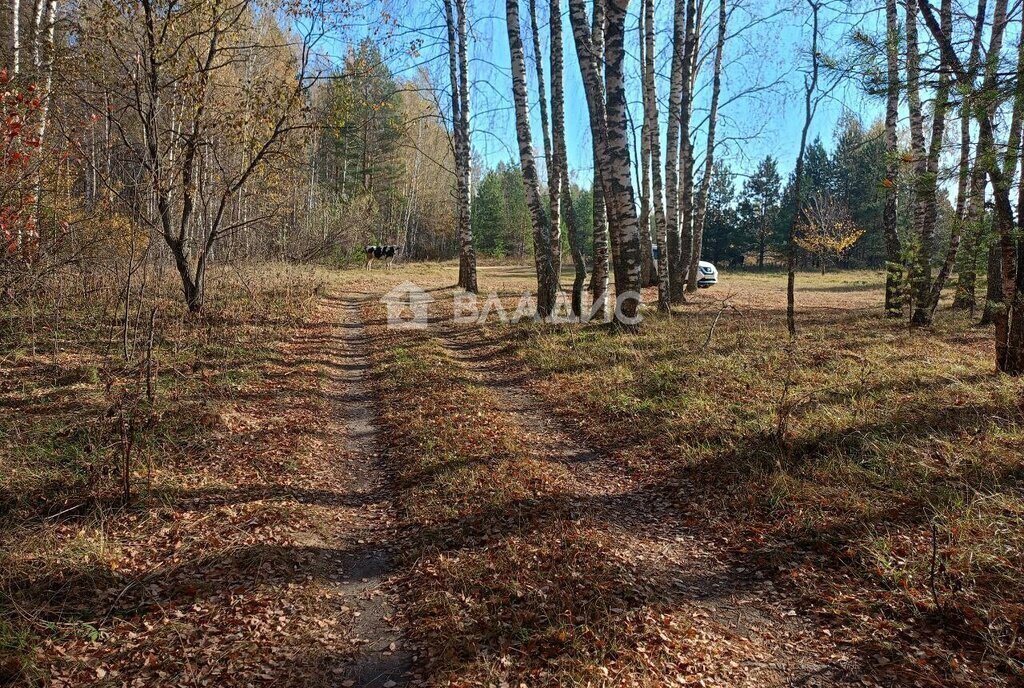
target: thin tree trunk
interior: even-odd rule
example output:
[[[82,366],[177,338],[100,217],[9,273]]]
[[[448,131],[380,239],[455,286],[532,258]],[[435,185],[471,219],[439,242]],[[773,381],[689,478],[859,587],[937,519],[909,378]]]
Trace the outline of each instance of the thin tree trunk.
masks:
[[[911,272],[911,291],[915,304],[925,298],[923,282],[925,273],[930,270],[930,258],[922,241],[924,233],[924,206],[927,193],[927,155],[924,136],[924,117],[920,92],[920,58],[918,40],[918,12],[915,2],[907,2],[905,6],[906,58],[906,86],[909,116],[910,142],[913,175],[910,228],[914,239]]]
[[[541,317],[549,317],[553,310],[557,288],[552,269],[550,247],[550,221],[541,198],[539,180],[534,156],[530,129],[525,60],[520,32],[518,0],[506,0],[507,31],[510,50],[517,137],[526,198],[533,226],[535,255],[538,285],[537,314]]]
[[[21,50],[20,33],[20,15],[21,11],[20,4],[20,0],[12,0],[11,8],[12,10],[12,22],[11,26],[12,36],[12,72],[16,77],[20,72],[20,54]]]
[[[458,124],[460,135],[458,139],[462,161],[459,180],[460,276],[460,286],[467,291],[474,293],[478,292],[475,249],[474,251],[471,218],[471,201],[472,197],[471,180],[471,155],[469,113],[470,106],[468,68],[467,0],[456,0],[459,46],[459,90],[460,108]]]
[[[535,59],[535,69],[537,82],[538,100],[541,123],[541,128],[544,158],[549,168],[552,154],[552,147],[549,124],[549,117],[544,75],[542,54],[536,8],[536,0],[528,0],[528,8]],[[547,175],[551,177],[550,168]]]
[[[953,309],[968,309],[973,313],[976,306],[977,256],[984,230],[983,224],[984,210],[984,190],[986,186],[986,175],[976,161],[970,174],[970,188],[963,217],[960,221],[963,226],[961,231],[967,233],[968,242],[964,258],[959,269],[957,288],[953,304]],[[968,128],[971,115],[965,111],[964,116],[968,121]]]
[[[604,0],[595,0],[594,7],[593,28],[588,27],[585,0],[569,0],[570,19],[578,61],[580,65],[591,128],[594,165],[594,269],[591,284],[595,311],[603,310],[607,297],[609,265],[609,214],[607,186],[602,170],[606,133],[606,116],[603,85],[600,76],[604,60]]]
[[[641,121],[641,133],[639,151],[637,158],[640,212],[639,210],[639,222],[641,237],[642,260],[641,283],[645,286],[652,284],[651,280],[654,273],[653,262],[653,248],[650,235],[651,213],[651,192],[650,169],[651,149],[650,130],[645,111]],[[646,82],[645,35],[645,8],[650,0],[642,0],[638,21],[638,58],[641,84]]]
[[[686,23],[683,58],[681,70],[681,96],[679,110],[679,184],[677,192],[677,203],[680,241],[677,251],[670,257],[670,284],[674,303],[683,301],[686,282],[686,273],[693,245],[693,192],[693,156],[690,127],[693,102],[693,88],[700,17],[694,0],[686,0]]]
[[[461,100],[459,92],[461,85],[459,74],[458,58],[459,53],[456,24],[453,4],[455,0],[444,0],[444,9],[447,33],[449,78],[451,88],[452,152],[455,167],[456,233],[460,238],[463,234],[463,216],[461,211],[462,197],[461,193],[462,167],[463,162],[460,139],[462,134],[461,119]],[[460,257],[460,266],[457,285],[462,286],[465,280],[465,271]],[[347,169],[347,149],[346,152],[346,170],[343,170],[343,180],[342,185],[344,189],[344,179]]]
[[[583,292],[586,284],[587,272],[586,264],[579,224],[579,219],[573,204],[567,174],[563,179],[564,193],[562,197],[563,212],[568,230],[570,251],[574,266],[574,278],[571,297],[571,307],[573,316],[577,319],[583,318]]]
[[[37,139],[40,148],[44,145],[48,127],[52,97],[53,74],[55,59],[55,44],[54,40],[57,0],[38,0],[35,35],[33,43],[34,63],[37,71],[42,73],[42,88]],[[34,211],[36,222],[34,232],[37,237],[41,221],[40,214],[42,195],[42,180],[37,170],[35,182],[35,204]],[[106,128],[107,178],[109,182],[110,136],[110,119],[108,114],[105,119]],[[45,27],[39,27],[45,6]]]
[[[961,262],[956,293],[953,304],[953,309],[969,309],[972,315],[976,306],[977,253],[982,234],[982,220],[984,212],[984,193],[986,178],[979,162],[971,163],[971,142],[970,127],[972,119],[971,94],[967,93],[961,106],[961,147],[956,214],[962,230],[968,232],[968,246],[966,259]],[[980,54],[986,19],[987,0],[979,0],[967,69],[972,82],[980,63]],[[992,311],[985,305],[985,317],[992,318]]]
[[[12,0],[11,6],[12,18],[11,28],[12,46],[12,76],[17,77],[20,72],[20,54],[21,50],[20,31],[20,0]],[[20,252],[26,242],[22,234],[22,229],[19,224],[14,240],[14,248]]]
[[[813,119],[814,109],[813,97],[817,86],[819,72],[817,47],[818,43],[819,11],[821,5],[813,0],[807,0],[812,12],[812,34],[811,55],[812,67],[811,76],[805,79],[805,117],[801,135],[795,172],[794,193],[794,215],[789,229],[787,259],[787,328],[791,337],[795,337],[797,333],[795,319],[795,276],[797,252],[796,236],[798,224],[803,213],[802,190],[804,159],[808,134]]]
[[[958,218],[965,219],[969,210],[968,193],[972,167],[970,163],[971,143],[970,131],[971,111],[969,94],[966,94],[964,100],[961,105],[960,156],[958,168],[958,182],[956,212]],[[973,75],[977,68],[980,57],[980,50],[984,29],[987,0],[979,0],[967,69]]]
[[[590,288],[593,304],[601,304],[606,300],[609,284],[609,238],[607,212],[602,179],[596,162],[598,155],[596,151],[597,143],[592,141],[592,154],[594,162],[594,179],[592,184],[593,206],[593,261]]]
[[[609,249],[611,268],[617,294],[621,294],[625,289],[626,276],[623,270],[624,264],[621,258],[620,243],[621,236],[616,230],[615,210],[618,200],[614,189],[610,185],[611,176],[607,166],[607,155],[608,147],[607,125],[608,119],[606,74],[608,59],[607,41],[608,21],[607,0],[594,0],[595,16],[594,14],[595,25],[600,29],[595,35],[600,39],[594,41],[600,57],[596,79],[602,99],[601,110],[603,118],[602,122],[603,132],[600,152],[602,163],[602,180],[605,185],[604,194],[605,208],[609,226]]]
[[[586,278],[586,266],[581,243],[578,220],[572,201],[568,173],[568,162],[565,138],[564,115],[564,73],[562,22],[560,0],[550,0],[551,62],[551,80],[553,156],[557,164],[562,207],[568,230],[570,251],[574,266],[574,279],[571,300],[572,315],[579,320],[582,316],[582,294]]]
[[[899,22],[896,0],[886,0],[886,20],[887,92],[885,126],[885,144],[887,161],[886,176],[886,196],[882,220],[886,251],[886,278],[885,311],[889,318],[902,318],[904,269],[903,250],[897,229],[898,209],[898,178],[900,169],[897,132],[899,115],[899,98],[900,86],[899,63]]]
[[[551,264],[557,286],[560,281],[561,255],[561,208],[560,201],[562,182],[557,153],[553,146],[550,134],[547,97],[544,79],[543,61],[536,9],[536,0],[529,0],[528,5],[534,51],[543,144],[547,170],[550,220],[550,245],[547,247],[551,255]],[[551,51],[552,72],[554,72],[555,54],[556,47],[552,44]],[[552,73],[552,97],[554,93],[556,76]],[[560,54],[557,61],[561,62]],[[561,51],[560,44],[557,50]],[[552,40],[554,37],[552,28]]]
[[[55,56],[54,38],[57,6],[57,0],[40,0],[39,11],[36,19],[37,25],[37,31],[34,43],[34,64],[38,70],[42,70],[46,90],[44,94],[47,98],[42,107],[44,111],[42,126],[45,130],[45,111],[48,107],[50,85],[52,81],[52,75]],[[45,22],[40,26],[40,22],[45,15]]]
[[[661,169],[661,143],[655,75],[655,37],[654,4],[653,0],[646,0],[644,7],[644,21],[645,65],[643,88],[645,111],[645,121],[648,128],[651,154],[650,162],[652,183],[652,201],[658,257],[656,264],[658,284],[658,309],[664,312],[669,312],[671,303],[668,261],[667,230],[663,196]]]
[[[942,289],[952,268],[960,242],[960,223],[954,223],[947,258],[934,282],[932,276],[931,262],[935,249],[936,228],[938,215],[938,183],[939,161],[945,129],[945,120],[950,87],[950,71],[944,56],[940,52],[939,77],[933,108],[931,139],[924,168],[924,176],[918,179],[915,185],[920,192],[921,216],[918,274],[914,277],[917,287],[916,307],[912,319],[912,325],[927,326],[932,323]],[[942,0],[940,12],[942,30],[948,34],[952,28],[952,0]]]
[[[713,173],[717,117],[721,88],[721,76],[724,46],[726,38],[727,20],[726,0],[719,0],[719,22],[713,70],[712,95],[708,118],[708,127],[705,160],[705,167],[701,184],[697,197],[693,228],[693,239],[687,279],[687,290],[692,292],[697,290],[699,260],[702,253],[703,233],[709,197],[710,185]]]
[[[640,210],[638,214],[638,226],[640,230],[641,256],[641,285],[644,287],[657,285],[656,269],[654,263],[654,244],[651,232],[652,216],[650,196],[649,151],[647,151],[648,160],[642,163],[638,159],[635,164],[636,170],[639,177],[636,183],[638,189],[637,193],[644,193],[644,197],[640,198]],[[646,154],[641,149],[638,158]],[[641,139],[646,138],[646,134],[642,133]]]
[[[679,208],[681,228],[681,245],[677,258],[679,265],[678,271],[681,276],[679,288],[684,290],[687,285],[686,279],[691,257],[694,249],[695,209],[695,158],[693,141],[692,118],[695,99],[695,92],[699,63],[699,56],[704,6],[704,0],[700,0],[692,8],[687,27],[688,46],[686,50],[690,57],[685,61],[683,94],[680,133],[680,170]],[[685,301],[685,294],[679,294],[678,301]]]
[[[29,37],[32,48],[32,60],[33,68],[38,72],[41,66],[40,42],[41,30],[45,8],[45,0],[33,0],[32,12],[31,16],[32,20]]]
[[[979,325],[984,326],[993,324],[999,311],[1003,306],[1004,295],[1001,273],[1001,251],[997,237],[991,243],[986,252],[986,271],[987,277],[986,300],[981,319]]]
[[[681,282],[685,277],[678,273],[675,257],[680,251],[681,237],[678,211],[679,189],[679,142],[680,116],[683,82],[683,64],[686,39],[686,8],[684,0],[676,0],[674,7],[672,42],[673,49],[670,74],[665,164],[665,194],[667,249],[660,249],[665,254],[659,256],[659,260],[664,262],[669,270],[669,285],[671,297],[681,292]]]

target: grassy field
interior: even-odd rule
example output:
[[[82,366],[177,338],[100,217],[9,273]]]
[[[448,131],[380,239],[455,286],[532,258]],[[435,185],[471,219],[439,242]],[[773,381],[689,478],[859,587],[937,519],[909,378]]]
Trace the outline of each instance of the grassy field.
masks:
[[[626,472],[642,477],[645,500],[671,506],[662,516],[684,526],[699,522],[728,542],[725,551],[738,568],[770,579],[802,600],[802,611],[822,620],[833,639],[862,658],[862,669],[896,685],[999,685],[1021,681],[1023,654],[1018,637],[1024,617],[1024,524],[1022,383],[993,373],[991,333],[946,310],[931,330],[919,331],[881,317],[882,275],[872,271],[800,276],[797,296],[800,337],[793,343],[785,336],[783,275],[724,274],[720,286],[697,295],[668,318],[649,313],[639,336],[622,336],[598,326],[492,325],[446,335],[443,304],[435,328],[415,335],[381,331],[379,357],[386,400],[401,409],[391,427],[416,429],[397,453],[408,458],[409,512],[416,522],[464,524],[546,501],[523,490],[557,491],[564,472],[556,464],[536,464],[512,429],[487,426],[480,444],[466,445],[466,435],[496,404],[477,383],[459,386],[464,372],[438,342],[456,335],[488,343],[494,369],[518,371],[514,382],[537,394],[582,443],[613,456]],[[534,559],[585,577],[603,568],[576,553],[602,553],[605,533],[529,507],[510,533],[482,541],[491,558],[487,565],[456,555],[457,567],[434,568],[420,590],[448,582],[459,590],[446,592],[453,609],[422,601],[422,616],[453,638],[470,620],[486,650],[468,649],[473,656],[509,657],[510,642],[521,653],[512,670],[476,665],[481,680],[556,675],[582,683],[601,679],[594,643],[580,643],[536,654],[537,628],[500,612],[517,602],[504,577],[511,571],[532,575],[520,559],[526,547]],[[567,595],[572,601],[545,599],[529,612],[550,620],[548,604],[567,606],[577,621],[566,634],[622,642],[613,614],[591,616],[591,602],[547,582],[545,568],[532,583]],[[530,281],[529,268],[484,266],[480,288],[499,292],[509,313]],[[616,652],[620,680],[656,680],[665,673],[644,674],[645,658]],[[401,275],[429,287],[451,284],[451,268],[418,267]],[[496,586],[468,593],[466,565],[477,574],[498,571]],[[439,666],[465,672],[445,645],[438,650]],[[447,526],[421,551],[459,541]],[[535,529],[533,521],[570,524],[570,535]],[[638,595],[637,610],[651,604],[640,583],[626,587]],[[621,581],[642,574],[608,573]],[[544,633],[559,633],[555,622]]]
[[[333,685],[357,641],[345,638],[352,611],[333,596],[344,516],[338,501],[346,476],[328,459],[336,454],[324,377],[332,365],[318,343],[328,336],[320,304],[328,293],[361,297],[380,443],[389,468],[387,491],[400,516],[397,579],[404,628],[428,685],[778,685],[801,679],[806,685],[1013,686],[1024,680],[1024,382],[994,374],[991,332],[944,308],[929,331],[882,318],[882,273],[864,271],[798,276],[798,339],[785,336],[785,275],[735,271],[666,317],[647,309],[639,334],[623,335],[601,325],[453,324],[454,264],[414,264],[386,273],[269,267],[218,273],[207,315],[185,318],[170,283],[153,289],[126,362],[117,313],[54,304],[5,314],[0,430],[0,682],[27,685]],[[408,279],[434,296],[426,330],[389,329],[380,295]],[[480,289],[495,292],[509,313],[534,282],[531,267],[482,262]],[[159,308],[154,346],[154,399],[145,393],[146,317],[150,303]],[[128,448],[131,501],[123,500],[124,459]]]

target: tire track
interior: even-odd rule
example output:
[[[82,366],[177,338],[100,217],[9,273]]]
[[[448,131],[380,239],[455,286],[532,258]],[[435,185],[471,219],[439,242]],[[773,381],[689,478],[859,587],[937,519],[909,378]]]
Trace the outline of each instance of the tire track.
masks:
[[[353,295],[325,299],[327,314],[335,324],[326,354],[333,363],[327,369],[327,392],[333,402],[334,413],[343,426],[345,451],[342,459],[354,502],[361,505],[353,514],[350,549],[342,567],[340,588],[352,605],[351,638],[356,647],[354,659],[339,673],[337,686],[363,688],[393,688],[412,684],[413,654],[402,636],[391,579],[394,572],[394,553],[398,548],[394,523],[393,505],[379,448],[375,408],[367,379],[370,368],[367,352],[368,341],[360,310],[366,299]]]
[[[673,601],[692,615],[694,626],[714,644],[727,646],[745,657],[738,667],[706,665],[706,677],[715,685],[774,686],[835,686],[860,684],[859,674],[850,660],[807,620],[794,617],[795,601],[790,600],[769,581],[731,563],[712,531],[681,525],[678,511],[662,501],[654,486],[619,465],[613,457],[588,447],[559,421],[550,404],[522,385],[522,380],[500,355],[500,346],[485,341],[477,328],[442,325],[437,331],[440,341],[474,382],[486,388],[498,401],[504,415],[529,438],[539,458],[561,464],[569,473],[573,493],[570,497],[575,520],[591,522],[613,535],[622,554],[643,563],[661,576],[674,580]]]

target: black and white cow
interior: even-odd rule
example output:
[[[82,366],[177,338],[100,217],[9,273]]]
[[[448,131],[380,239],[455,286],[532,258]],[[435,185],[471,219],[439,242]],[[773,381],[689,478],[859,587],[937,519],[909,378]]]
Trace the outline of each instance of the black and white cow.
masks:
[[[399,252],[399,246],[393,245],[367,245],[365,248],[366,259],[365,268],[371,271],[373,261],[383,259],[387,269],[391,269]]]

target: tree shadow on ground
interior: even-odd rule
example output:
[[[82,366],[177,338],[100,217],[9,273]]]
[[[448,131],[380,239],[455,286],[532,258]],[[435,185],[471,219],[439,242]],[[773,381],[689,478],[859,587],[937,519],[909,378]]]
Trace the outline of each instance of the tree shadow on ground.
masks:
[[[1020,410],[1005,409],[1005,404],[983,401],[945,406],[939,404],[898,406],[887,419],[871,415],[842,430],[802,433],[782,440],[773,432],[737,434],[727,429],[695,439],[713,448],[705,458],[689,465],[664,461],[673,442],[687,442],[668,426],[632,425],[627,416],[620,419],[618,436],[606,432],[573,403],[556,403],[551,407],[571,419],[570,427],[594,428],[587,438],[614,454],[644,453],[650,461],[652,484],[630,498],[652,506],[668,501],[673,507],[656,513],[657,527],[686,526],[693,513],[725,526],[722,531],[745,533],[743,543],[730,548],[730,568],[743,574],[723,585],[737,592],[757,583],[747,573],[753,570],[804,599],[808,608],[823,606],[815,591],[794,589],[788,573],[796,567],[807,567],[819,575],[834,575],[861,591],[875,613],[898,628],[909,616],[916,631],[927,635],[931,651],[960,653],[976,666],[987,659],[990,648],[970,617],[951,603],[934,609],[914,609],[871,560],[856,545],[879,532],[926,533],[934,513],[934,498],[954,488],[985,493],[998,489],[1019,492],[1024,465],[1011,463],[996,469],[959,475],[919,473],[919,488],[866,515],[836,504],[826,520],[803,519],[807,524],[796,529],[784,521],[788,513],[772,515],[766,487],[777,476],[812,475],[819,464],[844,460],[853,466],[872,461],[880,443],[899,441],[915,446],[923,442],[956,443],[990,426],[1011,430],[1021,423]],[[926,669],[912,652],[920,642],[912,632],[895,631],[887,637],[862,634],[854,643],[860,670],[882,676],[889,685],[908,685],[925,677],[937,685],[969,685],[970,678],[931,655]],[[535,380],[535,374],[516,377],[508,371],[507,358],[514,347],[468,333],[451,344],[463,362],[486,365],[479,370],[500,374],[500,385],[517,385]],[[953,384],[973,385],[991,376],[980,372],[958,378],[890,380],[891,385],[940,397]],[[888,386],[880,382],[857,390],[823,390],[819,402],[836,403],[853,393],[885,392]],[[595,501],[584,504],[590,515],[616,510],[615,505]],[[1013,667],[994,661],[999,680],[1012,683]],[[772,534],[750,532],[753,522],[765,523]],[[829,617],[831,621],[856,627],[857,619]],[[742,502],[754,505],[755,511],[732,511]],[[624,472],[637,471],[637,461],[622,464]],[[889,600],[873,600],[879,592],[894,593]],[[692,527],[707,531],[707,519]],[[884,658],[884,668],[877,666],[879,657]]]

